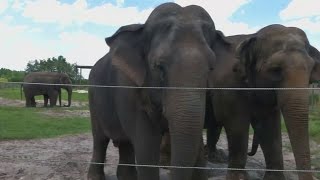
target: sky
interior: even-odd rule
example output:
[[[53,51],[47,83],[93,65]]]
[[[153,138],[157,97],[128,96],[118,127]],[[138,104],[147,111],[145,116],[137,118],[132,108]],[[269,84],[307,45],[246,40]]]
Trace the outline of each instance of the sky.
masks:
[[[206,9],[211,16],[216,25],[216,29],[223,31],[224,35],[229,35],[253,33],[261,28],[270,24],[282,24],[288,26],[294,26],[302,29],[306,32],[311,44],[320,50],[320,5],[319,0],[173,0],[169,1],[161,0],[0,0],[0,68],[6,68],[14,70],[24,70],[28,62],[37,59],[45,59],[62,55],[71,63],[76,63],[79,65],[92,65],[109,51],[109,48],[104,41],[105,37],[111,36],[118,28],[124,25],[136,23],[144,23],[149,15],[155,7],[165,2],[174,2],[182,6],[194,4],[199,5]],[[90,70],[83,70],[83,74],[86,79]]]

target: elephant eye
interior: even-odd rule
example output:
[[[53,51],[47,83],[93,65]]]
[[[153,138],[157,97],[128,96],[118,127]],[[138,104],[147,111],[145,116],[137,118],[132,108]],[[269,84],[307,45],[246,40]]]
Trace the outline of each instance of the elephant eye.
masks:
[[[282,72],[283,72],[281,67],[270,67],[272,68],[268,69],[269,74],[272,80],[275,81],[281,81],[282,79]]]
[[[273,67],[269,69],[269,72],[276,73],[281,73],[282,69],[281,67]]]

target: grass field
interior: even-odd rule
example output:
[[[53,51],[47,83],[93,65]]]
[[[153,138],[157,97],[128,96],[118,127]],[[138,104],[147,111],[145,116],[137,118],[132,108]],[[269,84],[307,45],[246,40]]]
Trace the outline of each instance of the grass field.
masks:
[[[13,107],[6,107],[0,106],[0,140],[19,139],[47,138],[54,137],[62,135],[70,134],[74,134],[86,132],[90,132],[90,123],[89,118],[81,117],[53,117],[45,115],[40,113],[42,111],[47,111],[49,108],[35,108]],[[55,111],[59,111],[57,107]],[[49,109],[52,110],[52,108]]]
[[[10,99],[16,99],[20,100],[21,99],[21,95],[20,88],[2,88],[4,89],[0,89],[0,97],[4,97]],[[72,101],[79,101],[84,102],[88,101],[88,94],[86,93],[81,93],[73,92],[72,95]],[[67,100],[68,95],[66,91],[63,88],[62,91],[62,98],[63,100]],[[36,96],[36,99],[39,100],[43,100],[43,96]],[[22,97],[23,101],[25,99],[24,96],[23,91],[22,93]]]

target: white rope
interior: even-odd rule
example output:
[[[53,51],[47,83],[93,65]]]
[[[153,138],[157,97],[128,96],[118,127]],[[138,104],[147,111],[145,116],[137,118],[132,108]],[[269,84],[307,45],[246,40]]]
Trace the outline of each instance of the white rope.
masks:
[[[38,85],[59,86],[63,86],[82,87],[89,87],[108,88],[113,88],[132,89],[158,89],[177,90],[320,90],[320,88],[311,87],[303,88],[256,88],[227,88],[229,87],[224,88],[220,88],[198,87],[164,87],[144,86],[127,86],[107,85],[84,85],[64,84],[60,84],[40,83],[35,83],[17,82],[0,82],[0,84],[16,84],[23,85],[21,84]]]
[[[278,169],[267,169],[249,168],[245,169],[239,168],[234,168],[220,167],[222,168],[216,167],[195,167],[177,166],[173,166],[155,165],[135,164],[125,164],[121,163],[123,164],[117,164],[119,166],[140,167],[157,168],[178,169],[189,169],[210,170],[219,170],[240,171],[258,171],[279,172],[294,172],[315,173],[320,173],[320,170],[314,170],[316,169],[310,170],[306,170],[286,169],[282,169],[284,170]],[[76,163],[87,164],[104,165],[108,165],[113,166],[116,164],[107,163],[102,163],[86,161],[80,161],[70,160],[66,161],[56,160],[43,160],[39,159],[23,158],[19,158],[19,156],[12,157],[0,155],[3,159],[9,159],[22,160],[34,162],[38,162],[51,163],[49,162],[56,163]]]

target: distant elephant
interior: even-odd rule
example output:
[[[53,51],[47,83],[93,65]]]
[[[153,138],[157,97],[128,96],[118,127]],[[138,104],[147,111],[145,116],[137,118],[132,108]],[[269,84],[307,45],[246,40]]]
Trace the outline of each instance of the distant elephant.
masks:
[[[22,84],[26,102],[26,107],[36,107],[35,96],[39,95],[43,95],[44,97],[44,106],[46,107],[48,104],[48,100],[50,100],[50,105],[51,107],[56,105],[57,100],[59,97],[59,102],[61,107],[61,88],[65,89],[68,93],[68,104],[63,106],[70,107],[71,103],[72,89],[71,83],[72,85],[72,83],[68,75],[63,73],[51,72],[32,72],[25,76],[24,81],[26,83],[37,83],[60,84],[67,84],[65,85],[51,85],[29,84]]]
[[[106,39],[106,43],[110,46],[110,51],[95,64],[90,73],[89,78],[89,85],[131,86],[138,87],[144,86],[161,87],[207,87],[208,74],[214,67],[216,49],[222,49],[229,46],[221,32],[215,31],[214,23],[209,15],[203,8],[194,5],[182,7],[174,3],[165,3],[155,8],[144,24],[138,24],[123,26],[112,36]],[[93,138],[93,151],[92,162],[105,163],[106,151],[110,138],[119,149],[119,163],[157,165],[159,161],[161,134],[169,128],[170,133],[171,149],[172,154],[171,165],[178,166],[206,166],[203,154],[202,130],[204,123],[206,90],[144,89],[89,87],[89,100]],[[129,179],[134,180],[159,180],[159,168],[137,167],[137,172],[135,167],[117,166],[117,176],[119,180]],[[173,180],[208,179],[204,170],[187,168],[183,169],[173,168],[170,174]],[[104,179],[104,164],[93,164],[89,166],[88,179]]]
[[[282,114],[286,125],[296,162],[297,169],[302,170],[311,170],[308,125],[308,90],[214,90],[212,98],[215,116],[216,120],[222,122],[227,134],[229,154],[229,168],[245,168],[247,155],[249,124],[253,122],[257,125],[258,129],[256,130],[259,142],[264,154],[267,169],[283,169],[283,158],[282,151],[280,114]],[[318,50],[309,44],[307,36],[301,29],[293,27],[287,27],[275,24],[263,28],[254,34],[228,37],[228,41],[233,43],[234,47],[234,53],[227,54],[222,51],[218,51],[217,56],[216,71],[212,71],[210,82],[220,88],[305,88],[309,87],[309,83],[320,79],[320,54]],[[263,179],[284,179],[283,172],[273,172],[267,171]],[[242,179],[246,177],[246,173],[239,171],[228,172],[228,179]],[[305,173],[299,172],[299,179],[304,180],[313,179],[312,174],[308,172]]]

